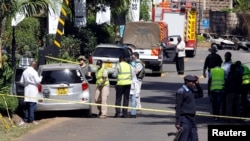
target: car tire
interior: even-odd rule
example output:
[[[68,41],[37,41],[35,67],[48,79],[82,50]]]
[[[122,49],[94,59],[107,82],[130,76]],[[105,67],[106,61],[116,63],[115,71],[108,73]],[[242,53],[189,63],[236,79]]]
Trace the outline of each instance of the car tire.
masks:
[[[161,66],[153,67],[152,70],[152,75],[155,76],[161,76],[162,70],[162,64]]]

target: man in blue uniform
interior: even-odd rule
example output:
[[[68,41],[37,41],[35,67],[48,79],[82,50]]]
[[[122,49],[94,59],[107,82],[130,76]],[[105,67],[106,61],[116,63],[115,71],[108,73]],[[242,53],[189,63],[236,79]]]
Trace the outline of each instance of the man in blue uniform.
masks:
[[[185,82],[183,86],[177,90],[176,97],[176,119],[175,128],[176,126],[177,130],[180,130],[181,127],[183,131],[178,141],[187,141],[189,140],[194,141],[198,141],[197,127],[196,126],[195,117],[196,109],[195,98],[198,98],[203,97],[203,91],[200,85],[199,86],[199,81],[197,76],[188,75],[184,77],[184,82]]]

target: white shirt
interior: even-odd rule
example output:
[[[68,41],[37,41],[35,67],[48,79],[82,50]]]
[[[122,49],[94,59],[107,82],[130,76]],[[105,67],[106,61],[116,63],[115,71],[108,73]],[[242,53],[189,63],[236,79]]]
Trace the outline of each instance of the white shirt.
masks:
[[[225,77],[226,79],[230,70],[230,67],[232,63],[232,61],[228,61],[230,62],[224,62],[221,67],[222,68],[225,70]]]
[[[37,72],[34,68],[30,66],[30,67],[27,68],[23,73],[20,81],[24,86],[24,97],[25,95],[24,101],[27,102],[36,102],[37,104],[38,100],[38,89],[37,85],[41,82],[42,78],[43,77],[39,77]]]
[[[178,57],[185,57],[186,56],[185,51],[185,45],[184,41],[181,41],[181,42],[177,44],[176,51],[177,54],[178,52]]]

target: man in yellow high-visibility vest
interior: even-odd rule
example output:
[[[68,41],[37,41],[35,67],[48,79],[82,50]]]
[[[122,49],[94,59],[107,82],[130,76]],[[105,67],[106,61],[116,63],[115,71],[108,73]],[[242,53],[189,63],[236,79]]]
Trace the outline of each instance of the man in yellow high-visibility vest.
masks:
[[[109,88],[110,84],[109,82],[107,69],[103,66],[103,64],[102,60],[97,60],[96,64],[97,70],[95,76],[96,74],[96,85],[95,98],[95,102],[99,104],[103,104],[101,106],[97,106],[97,108],[99,111],[99,118],[106,118],[107,114],[108,107],[104,105],[107,105],[107,99],[109,95]]]
[[[115,105],[117,106],[121,106],[121,101],[123,97],[123,105],[124,107],[128,107],[129,103],[130,90],[131,86],[132,76],[132,69],[130,64],[126,62],[126,58],[125,58],[122,56],[118,58],[120,62],[117,67],[116,74],[117,72],[117,77],[116,92],[116,96]],[[114,117],[124,117],[124,118],[128,117],[127,110],[126,108],[121,108],[123,109],[117,107],[116,109],[115,107],[115,112],[116,112]],[[122,110],[122,115],[121,113]]]

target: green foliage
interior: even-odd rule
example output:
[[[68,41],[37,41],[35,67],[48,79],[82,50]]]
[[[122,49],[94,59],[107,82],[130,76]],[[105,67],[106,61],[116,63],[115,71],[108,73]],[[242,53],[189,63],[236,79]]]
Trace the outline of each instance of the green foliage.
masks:
[[[197,42],[202,42],[206,41],[205,37],[201,35],[197,35]]]
[[[18,101],[16,97],[11,96],[7,94],[1,94],[0,99],[0,111],[5,112],[8,110],[10,113],[14,113],[16,109],[18,106]]]
[[[41,36],[40,28],[40,24],[38,19],[36,18],[25,18],[24,20],[15,27],[15,31],[16,49],[16,56],[18,60],[20,57],[21,56],[27,56],[31,54],[32,54],[33,57],[37,56],[39,44],[38,46],[38,41],[40,34]],[[6,48],[7,46],[7,50],[11,50],[12,48],[12,38],[13,30],[11,26],[10,25],[10,20],[11,22],[10,18],[7,23],[9,25],[3,35],[3,44]]]
[[[17,98],[13,97],[11,97],[7,96],[9,94],[13,71],[12,69],[6,61],[8,60],[8,59],[7,55],[3,55],[3,65],[1,69],[0,70],[0,94],[6,94],[5,95],[5,97],[2,96],[0,95],[0,111],[6,111],[6,105],[4,101],[5,101],[6,100],[8,107],[8,109],[11,111],[9,112],[14,112],[17,107],[18,101],[17,103]],[[5,100],[3,99],[5,98]]]
[[[140,10],[140,19],[145,20],[143,21],[148,21],[150,18],[149,11],[149,7],[147,3],[147,0],[143,0],[141,1]]]
[[[62,45],[60,49],[60,57],[63,59],[65,59],[73,61],[75,60],[73,56],[78,56],[80,51],[81,43],[80,39],[74,38],[74,36],[69,35],[67,36],[63,36],[62,39]]]

